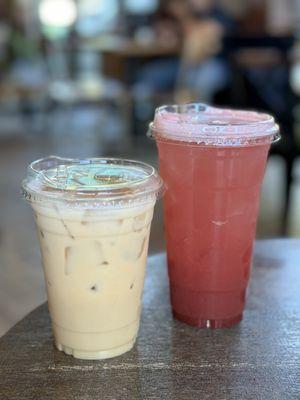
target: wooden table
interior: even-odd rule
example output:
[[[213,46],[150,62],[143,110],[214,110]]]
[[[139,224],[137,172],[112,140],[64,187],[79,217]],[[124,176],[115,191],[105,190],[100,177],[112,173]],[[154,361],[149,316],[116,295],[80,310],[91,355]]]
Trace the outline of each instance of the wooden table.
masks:
[[[272,240],[258,242],[255,251],[254,266],[247,307],[242,323],[232,329],[216,330],[200,330],[188,326],[172,319],[168,298],[168,289],[164,255],[150,256],[146,282],[142,322],[137,344],[132,351],[115,359],[100,361],[81,361],[54,350],[46,305],[42,305],[18,324],[0,340],[0,400],[31,399],[46,400],[139,399],[173,399],[251,400],[273,400],[300,399],[300,240]]]

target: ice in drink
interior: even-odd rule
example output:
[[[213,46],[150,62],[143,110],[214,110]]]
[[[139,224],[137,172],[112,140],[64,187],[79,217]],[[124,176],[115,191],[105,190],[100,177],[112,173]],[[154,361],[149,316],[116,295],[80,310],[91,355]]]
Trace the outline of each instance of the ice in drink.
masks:
[[[167,254],[172,308],[174,316],[178,319],[194,326],[211,328],[228,327],[241,320],[245,304],[246,291],[251,269],[252,252],[259,204],[259,195],[271,142],[278,136],[278,127],[269,115],[251,112],[218,109],[200,104],[191,104],[180,106],[165,106],[158,109],[151,130],[156,140],[159,154],[160,173],[165,182],[164,211],[167,245]]]
[[[40,242],[49,307],[55,341],[57,348],[78,358],[89,359],[97,359],[113,357],[130,350],[134,344],[138,332],[141,308],[141,303],[150,230],[155,202],[161,187],[161,181],[151,166],[141,163],[122,160],[102,159],[78,160],[66,160],[52,157],[33,163],[29,168],[29,174],[23,184],[24,191],[33,208]]]

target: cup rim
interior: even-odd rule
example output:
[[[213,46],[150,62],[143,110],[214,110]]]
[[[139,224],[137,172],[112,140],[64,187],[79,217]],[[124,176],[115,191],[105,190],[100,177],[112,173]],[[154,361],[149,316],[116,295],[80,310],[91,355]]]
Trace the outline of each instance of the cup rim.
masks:
[[[174,141],[206,145],[225,146],[243,146],[268,143],[274,142],[280,139],[279,128],[273,116],[262,112],[213,107],[202,103],[189,103],[187,104],[178,104],[162,105],[156,109],[154,120],[149,126],[148,136],[158,140],[170,140]]]
[[[22,183],[22,191],[26,200],[30,202],[36,202],[48,200],[59,202],[63,201],[73,205],[76,203],[85,204],[124,206],[132,202],[143,201],[150,197],[159,197],[162,191],[163,183],[161,178],[152,166],[140,161],[118,158],[103,157],[81,158],[66,158],[55,156],[49,156],[32,162],[28,167],[27,174]]]

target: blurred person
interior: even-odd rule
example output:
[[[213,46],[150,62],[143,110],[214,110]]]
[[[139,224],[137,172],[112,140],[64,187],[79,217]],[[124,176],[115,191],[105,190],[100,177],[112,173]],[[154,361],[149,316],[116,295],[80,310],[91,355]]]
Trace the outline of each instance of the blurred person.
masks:
[[[228,69],[222,55],[222,39],[224,34],[231,30],[233,26],[232,19],[217,6],[217,2],[213,0],[164,0],[163,5],[163,12],[160,19],[155,27],[158,42],[166,44],[178,45],[181,49],[180,60],[173,58],[158,60],[148,64],[141,70],[136,88],[147,93],[171,90],[176,86],[179,92],[189,92],[196,96],[197,100],[210,101],[216,91],[223,88],[228,81]]]
[[[178,56],[170,56],[147,63],[137,75],[136,82],[134,86],[134,91],[136,95],[144,97],[151,95],[155,92],[163,92],[168,91],[174,88],[179,68]],[[178,0],[168,1],[164,0],[162,3],[153,23],[153,27],[156,43],[162,46],[177,48],[181,46],[182,36],[182,32],[181,25],[179,21],[182,13],[185,13],[186,5],[184,1]],[[172,9],[170,13],[169,7]],[[172,2],[172,7],[169,6]]]
[[[200,100],[206,102],[212,102],[214,94],[225,87],[229,80],[229,69],[222,52],[222,42],[223,36],[233,29],[233,23],[230,17],[218,6],[216,1],[208,0],[190,0],[190,13],[191,17],[187,18],[183,21],[184,37],[180,69],[177,82],[177,91],[176,96],[178,101],[189,101]]]

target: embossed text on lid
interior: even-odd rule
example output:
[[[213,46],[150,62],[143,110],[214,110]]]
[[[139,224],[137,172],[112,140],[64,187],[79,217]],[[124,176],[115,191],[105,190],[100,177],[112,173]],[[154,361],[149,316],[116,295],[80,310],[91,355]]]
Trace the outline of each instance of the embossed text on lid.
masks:
[[[267,114],[250,111],[223,109],[209,106],[199,103],[179,105],[169,105],[160,107],[156,110],[154,120],[150,127],[150,135],[158,139],[168,139],[190,143],[194,143],[207,145],[228,146],[253,145],[263,143],[271,143],[279,138],[279,128],[273,117]]]

